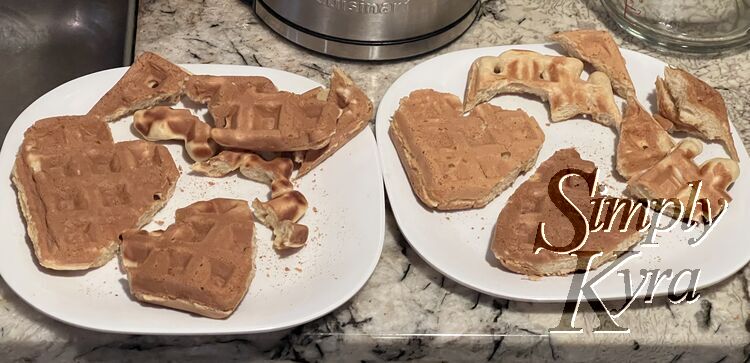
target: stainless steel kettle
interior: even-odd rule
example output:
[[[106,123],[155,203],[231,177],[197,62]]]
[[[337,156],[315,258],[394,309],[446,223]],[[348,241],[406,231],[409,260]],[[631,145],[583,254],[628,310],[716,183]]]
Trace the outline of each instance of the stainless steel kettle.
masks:
[[[480,4],[479,0],[255,0],[254,6],[257,15],[271,28],[286,38],[307,48],[326,54],[349,59],[382,60],[409,57],[433,50],[446,44],[455,39],[468,29],[477,16]]]

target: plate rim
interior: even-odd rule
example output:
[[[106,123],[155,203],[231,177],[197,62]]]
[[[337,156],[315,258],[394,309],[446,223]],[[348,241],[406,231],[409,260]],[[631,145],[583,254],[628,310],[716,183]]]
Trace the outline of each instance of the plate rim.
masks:
[[[351,139],[365,138],[369,152],[375,157],[375,173],[380,176],[379,188],[376,188],[375,198],[377,202],[379,223],[375,222],[379,232],[376,238],[378,245],[373,255],[357,283],[352,285],[350,292],[315,312],[293,320],[259,329],[206,329],[198,331],[180,331],[164,330],[163,326],[148,330],[126,330],[111,326],[90,324],[82,322],[74,317],[53,313],[44,309],[26,294],[27,290],[17,288],[6,276],[13,276],[13,271],[5,271],[4,264],[0,264],[0,276],[11,291],[25,303],[44,315],[71,326],[97,332],[120,334],[159,335],[172,335],[177,336],[247,334],[274,332],[299,326],[325,316],[348,302],[363,288],[373,275],[382,256],[385,238],[385,190],[383,186],[382,165],[375,135],[369,121],[368,126]],[[11,138],[11,134],[16,135],[15,129],[22,128],[18,122],[19,119],[27,118],[26,114],[30,112],[42,98],[69,84],[89,77],[94,78],[106,73],[125,73],[130,67],[126,66],[102,70],[77,77],[61,84],[46,92],[31,103],[15,118],[4,138],[0,154],[0,160],[7,154],[14,160],[18,150],[11,150],[7,143]],[[209,68],[241,69],[244,75],[264,75],[273,81],[273,73],[307,79],[319,87],[326,87],[315,80],[287,71],[273,68],[244,65],[222,64],[177,64],[188,72],[195,73],[192,69]],[[15,187],[10,179],[13,168],[11,164],[6,187],[16,194]],[[25,219],[18,211],[22,221],[25,240],[28,237]],[[17,197],[13,198],[14,206],[17,210]],[[33,256],[33,264],[39,266]],[[22,136],[25,130],[21,130],[18,134]],[[132,303],[138,304],[137,300]]]
[[[561,47],[554,43],[532,43],[530,44],[509,44],[486,47],[469,48],[436,55],[413,66],[404,72],[395,80],[391,84],[382,97],[377,112],[375,122],[376,136],[379,140],[378,145],[385,188],[390,200],[391,189],[396,188],[396,181],[391,177],[386,177],[386,162],[385,153],[387,147],[395,147],[389,137],[388,131],[393,115],[384,115],[385,100],[397,97],[390,94],[395,91],[394,87],[401,79],[410,75],[415,69],[444,57],[453,56],[462,53],[501,51],[513,49],[523,49],[536,50],[543,47],[562,56]],[[391,202],[390,207],[400,232],[423,261],[446,277],[465,287],[490,296],[521,302],[544,303],[563,303],[571,301],[568,296],[562,298],[555,296],[526,296],[514,294],[505,294],[489,291],[476,284],[449,273],[429,259],[424,256],[423,251],[416,247],[402,227],[403,215]],[[700,279],[694,290],[699,290],[719,284],[729,279],[750,263],[750,255],[747,255],[744,263],[738,267],[732,267],[732,272],[718,279],[708,280]],[[628,54],[639,57],[644,57],[668,67],[669,64],[651,55],[624,48],[618,47],[624,56]],[[597,297],[602,301],[614,301],[621,300],[625,297],[618,295]],[[739,134],[732,120],[729,121],[735,143]],[[652,296],[659,297],[668,295],[670,291],[659,291]],[[558,276],[547,276],[546,278],[562,278]],[[492,226],[493,232],[497,222],[493,222]],[[456,95],[463,100],[464,94]],[[404,168],[399,159],[399,167]],[[748,150],[742,145],[747,155]],[[412,195],[414,190],[409,186]],[[412,91],[419,89],[414,87]],[[387,141],[380,140],[386,138]],[[571,275],[561,277],[566,278]]]

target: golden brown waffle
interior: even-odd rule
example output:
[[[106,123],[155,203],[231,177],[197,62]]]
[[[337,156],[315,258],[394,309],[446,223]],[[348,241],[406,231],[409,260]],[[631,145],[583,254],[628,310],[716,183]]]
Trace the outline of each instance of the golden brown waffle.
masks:
[[[13,181],[18,191],[19,202],[27,224],[27,230],[39,263],[45,267],[58,270],[80,270],[101,266],[111,259],[118,245],[118,236],[126,229],[139,227],[149,222],[152,216],[170,199],[179,174],[167,148],[143,141],[131,141],[114,144],[109,128],[106,124],[91,116],[66,116],[40,120],[27,130],[14,167]]]
[[[105,121],[114,121],[138,110],[148,108],[164,102],[174,104],[178,102],[183,93],[185,82],[190,74],[186,71],[153,53],[144,51],[124,75],[92,108],[88,114],[99,118]]]
[[[514,272],[530,276],[565,275],[575,272],[578,268],[577,257],[569,254],[560,254],[544,249],[535,254],[535,242],[540,223],[544,222],[546,239],[555,247],[563,247],[569,245],[574,239],[575,231],[570,220],[553,202],[548,191],[552,179],[557,173],[566,169],[577,169],[590,174],[596,167],[592,162],[583,160],[575,149],[558,150],[554,155],[540,165],[534,175],[516,189],[500,213],[495,227],[491,250],[503,266]],[[639,219],[646,215],[646,208],[641,208],[633,219],[625,232],[620,231],[623,222],[627,221],[626,213],[620,212],[614,220],[612,231],[591,232],[585,244],[579,251],[603,252],[603,256],[596,258],[592,264],[592,270],[616,258],[618,254],[628,250],[641,239],[641,234],[637,231]],[[594,208],[588,184],[582,177],[574,176],[562,181],[564,195],[587,216],[591,215]],[[598,191],[594,197],[601,197]]]
[[[724,203],[729,203],[732,199],[727,190],[737,179],[740,173],[739,164],[731,159],[721,158],[712,159],[698,166],[693,159],[702,152],[703,146],[698,140],[688,138],[679,143],[669,154],[656,164],[628,181],[628,190],[635,196],[652,200],[677,198],[687,210],[690,206],[691,182],[704,181],[698,198],[710,201],[710,214],[707,206],[697,206],[692,220],[700,223],[703,219],[712,220],[723,210]],[[689,219],[687,215],[679,216],[679,211],[670,207],[668,211],[674,218]],[[657,209],[659,205],[653,204]]]
[[[616,156],[616,167],[619,174],[628,179],[653,166],[665,157],[674,148],[674,143],[669,135],[662,127],[636,100],[631,98],[627,104],[620,130]]]
[[[274,234],[274,248],[278,250],[296,249],[302,247],[306,244],[308,236],[308,227],[297,223],[304,215],[309,204],[303,194],[297,191],[291,191],[280,196],[276,197],[265,203],[256,198],[253,202],[253,207],[255,215],[261,223],[273,230]]]
[[[533,166],[544,139],[544,134],[534,119],[522,111],[509,111],[487,104],[476,107],[467,118],[462,116],[461,103],[457,96],[430,90],[418,90],[401,100],[399,109],[394,114],[389,133],[415,193],[426,206],[441,210],[453,210],[483,207],[511,185],[520,173],[527,171]]]
[[[696,137],[711,141],[718,141],[723,144],[727,152],[733,160],[739,161],[738,153],[732,136],[725,103],[721,95],[713,88],[688,72],[681,69],[665,67],[665,79],[657,78],[657,97],[661,115],[672,122],[675,130],[686,132]]]
[[[549,36],[550,40],[554,41],[560,44],[570,56],[589,62],[595,69],[604,73],[612,80],[613,88],[618,95],[626,99],[635,97],[635,90],[626,66],[625,60],[622,55],[617,45],[609,32],[601,30],[573,30],[575,31],[560,32]]]
[[[619,127],[621,117],[615,102],[609,77],[601,72],[594,72],[586,82],[580,79],[584,66],[580,60],[568,57],[543,55],[532,51],[510,50],[496,57],[481,57],[473,63],[469,72],[467,86],[464,99],[464,111],[469,111],[478,105],[488,101],[500,94],[526,93],[535,95],[549,102],[552,122],[567,120],[582,114],[591,115],[594,121],[607,126]]]
[[[212,318],[225,318],[232,314],[246,294],[255,273],[255,251],[253,215],[246,201],[229,199],[215,199],[208,201],[201,201],[176,211],[175,223],[165,230],[152,232],[132,230],[122,234],[122,264],[127,272],[130,292],[140,301],[186,311]]]
[[[297,174],[297,178],[304,176],[336,152],[365,128],[373,116],[373,103],[367,96],[351,79],[348,75],[338,68],[334,67],[328,98],[328,102],[334,103],[340,111],[340,115],[337,120],[335,133],[331,137],[329,144],[321,149],[305,151]]]
[[[328,92],[322,89],[315,89],[301,95],[285,92],[268,93],[260,92],[255,88],[246,88],[243,92],[235,95],[230,99],[222,98],[220,91],[208,107],[217,127],[211,130],[211,138],[224,147],[255,151],[267,151],[278,152],[320,149],[327,145],[336,128],[336,121],[339,115],[339,110],[335,104],[326,101]]]
[[[188,154],[194,161],[203,161],[213,156],[216,151],[216,147],[210,140],[210,126],[199,119],[188,110],[183,109],[177,110],[167,106],[157,106],[149,109],[137,111],[134,116],[134,127],[144,138],[150,141],[183,140]]]
[[[222,93],[217,98],[224,99],[231,99],[233,94],[241,93],[248,88],[255,88],[260,92],[276,93],[278,90],[271,80],[265,77],[257,76],[222,76],[200,75],[193,75],[188,78],[185,88],[185,93],[192,101],[211,105],[217,94]]]
[[[225,176],[232,172],[239,169],[240,173],[252,180],[266,184],[270,186],[272,198],[280,196],[293,190],[293,186],[290,180],[294,165],[291,159],[280,157],[267,161],[256,154],[248,152],[226,151],[222,151],[221,153],[203,162],[192,164],[192,170],[197,173],[216,178]]]

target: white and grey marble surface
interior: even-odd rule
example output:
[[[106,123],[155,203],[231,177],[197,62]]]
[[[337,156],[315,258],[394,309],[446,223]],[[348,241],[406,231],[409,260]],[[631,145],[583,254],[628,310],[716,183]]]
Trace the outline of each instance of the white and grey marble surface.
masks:
[[[371,279],[353,299],[327,316],[292,330],[260,335],[179,337],[118,335],[92,332],[59,323],[30,308],[0,282],[0,361],[92,361],[112,359],[134,361],[261,359],[276,359],[300,361],[406,360],[487,361],[573,361],[601,359],[620,361],[747,361],[750,356],[750,302],[747,291],[750,268],[703,292],[699,303],[674,305],[661,298],[650,304],[638,302],[617,320],[632,331],[628,334],[590,334],[590,330],[600,323],[593,312],[583,311],[576,322],[588,332],[581,335],[548,335],[546,330],[559,324],[563,309],[561,304],[522,303],[489,297],[460,286],[439,274],[418,257],[401,235],[389,210],[384,252]],[[402,73],[435,53],[406,61],[371,63],[342,61],[315,54],[288,43],[259,23],[246,2],[235,0],[141,0],[135,52],[155,51],[177,63],[212,63],[260,65],[297,73],[324,83],[332,64],[344,67],[377,103],[388,87]],[[608,21],[598,1],[566,0],[489,0],[484,3],[480,19],[463,37],[438,53],[483,46],[543,42],[546,35],[555,31],[576,28],[610,28],[624,47],[645,52],[690,70],[721,91],[747,148],[750,142],[750,52],[708,57],[659,54],[636,42]],[[747,243],[747,237],[737,236],[737,243]]]

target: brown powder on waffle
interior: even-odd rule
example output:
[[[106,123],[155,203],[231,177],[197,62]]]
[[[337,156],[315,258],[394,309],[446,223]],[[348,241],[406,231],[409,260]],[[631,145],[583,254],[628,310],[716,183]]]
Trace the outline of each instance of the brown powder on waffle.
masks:
[[[590,174],[596,167],[592,162],[581,159],[577,151],[571,148],[557,151],[554,155],[540,165],[536,172],[514,192],[500,213],[495,227],[491,249],[495,256],[505,267],[514,272],[530,276],[565,275],[575,272],[578,268],[577,257],[569,254],[558,254],[545,249],[540,250],[538,254],[534,254],[536,237],[540,223],[545,222],[545,234],[549,242],[556,247],[566,246],[573,241],[575,233],[573,224],[553,202],[548,191],[554,175],[565,169],[577,169]],[[593,261],[592,269],[616,258],[618,254],[628,250],[641,239],[641,234],[637,231],[639,219],[646,215],[645,207],[640,209],[624,233],[620,231],[621,225],[627,217],[627,213],[618,212],[611,231],[591,232],[580,251],[603,252],[604,254]],[[563,180],[562,184],[565,195],[586,217],[591,216],[594,208],[589,186],[583,178],[576,176]],[[597,191],[595,197],[602,197]]]
[[[276,197],[265,203],[256,198],[253,202],[253,206],[254,212],[259,221],[274,231],[274,248],[278,250],[296,249],[304,246],[307,242],[309,231],[307,226],[296,223],[304,216],[308,207],[308,203],[303,194],[297,191],[292,191]]]
[[[732,199],[727,190],[737,179],[740,173],[739,164],[731,159],[721,158],[712,159],[698,166],[693,159],[702,152],[703,146],[698,140],[688,138],[679,143],[670,153],[655,165],[628,181],[628,191],[635,196],[652,200],[676,198],[686,209],[690,207],[691,188],[690,183],[701,180],[703,184],[698,199],[708,199],[710,206],[710,214],[709,206],[702,203],[696,207],[692,220],[698,222],[705,220],[713,220],[723,209],[723,201],[729,203]],[[666,211],[676,218],[691,219],[686,215],[680,216],[678,208],[670,208]],[[661,207],[652,202],[652,207]]]
[[[657,93],[658,103],[661,115],[672,122],[674,126],[674,130],[686,132],[696,137],[711,141],[718,141],[724,145],[725,149],[734,161],[740,161],[732,136],[725,103],[720,93],[707,84],[691,74],[681,69],[665,67],[665,79],[657,78]]]
[[[230,98],[219,92],[209,105],[209,109],[214,119],[217,128],[212,129],[211,138],[224,147],[255,151],[283,152],[320,149],[327,145],[336,128],[336,121],[339,115],[339,110],[335,104],[327,102],[328,91],[318,88],[301,95],[285,92],[268,93],[260,92],[255,88],[246,88],[241,93],[235,94]]]
[[[184,140],[187,152],[194,161],[203,161],[215,155],[216,147],[210,140],[210,126],[199,119],[188,110],[184,109],[177,110],[167,106],[157,106],[149,109],[137,111],[134,116],[134,128],[146,139],[150,141]]]
[[[653,166],[665,157],[674,147],[674,143],[669,135],[662,127],[635,99],[631,98],[626,107],[622,124],[621,124],[616,156],[616,168],[619,174],[628,179]]]
[[[311,150],[304,152],[304,156],[297,174],[297,178],[304,176],[336,152],[365,128],[373,116],[373,103],[362,90],[341,69],[334,67],[328,98],[328,102],[334,103],[340,111],[340,115],[337,120],[335,132],[332,136],[328,145],[318,150]]]
[[[462,116],[460,100],[456,96],[431,90],[418,90],[401,100],[399,109],[394,114],[389,133],[415,193],[426,206],[440,210],[453,210],[483,207],[509,187],[519,174],[528,170],[533,166],[544,139],[544,134],[534,119],[522,111],[509,111],[487,104],[481,105],[474,109],[468,117]]]
[[[138,110],[148,108],[164,102],[171,104],[177,103],[182,95],[185,83],[189,75],[186,71],[153,53],[145,52],[138,57],[134,63],[123,76],[92,108],[88,114],[99,118],[105,121],[114,121]]]
[[[543,55],[532,51],[510,50],[496,57],[482,57],[476,60],[470,68],[464,100],[464,110],[468,112],[478,105],[488,101],[500,94],[529,93],[549,102],[552,122],[567,120],[582,114],[591,115],[594,121],[607,126],[619,127],[621,117],[615,102],[609,77],[601,72],[594,72],[586,82],[580,79],[584,66],[580,60],[568,57]]]
[[[176,211],[175,223],[163,231],[150,232],[133,230],[123,233],[121,259],[127,273],[130,292],[140,301],[186,311],[216,319],[226,318],[235,310],[246,294],[255,273],[255,249],[253,216],[246,201],[229,199],[215,199],[208,201],[201,201]]]
[[[265,77],[255,76],[222,76],[200,75],[193,75],[188,78],[185,88],[186,95],[193,101],[198,103],[211,105],[217,94],[222,93],[218,98],[228,99],[232,99],[234,95],[242,92],[248,88],[254,88],[261,92],[276,93],[278,90],[271,80]]]
[[[608,31],[598,30],[576,30],[574,31],[560,32],[549,36],[550,40],[554,41],[560,44],[569,55],[587,62],[591,64],[595,69],[604,73],[612,80],[614,91],[620,96],[627,99],[635,96],[635,90],[624,59],[616,43]]]
[[[191,168],[194,172],[211,177],[223,177],[234,171],[239,169],[240,173],[251,180],[266,184],[271,188],[272,199],[293,190],[293,186],[290,180],[293,169],[293,164],[292,160],[288,158],[278,157],[268,161],[254,153],[246,152],[230,151],[226,150],[213,157],[203,162],[193,164]]]
[[[112,258],[119,244],[118,236],[126,229],[139,227],[147,223],[172,195],[179,173],[167,149],[144,141],[131,141],[114,144],[109,128],[105,123],[91,116],[66,116],[40,120],[27,130],[14,167],[13,177],[22,211],[27,223],[27,230],[39,263],[45,267],[58,270],[80,270],[101,266]]]

